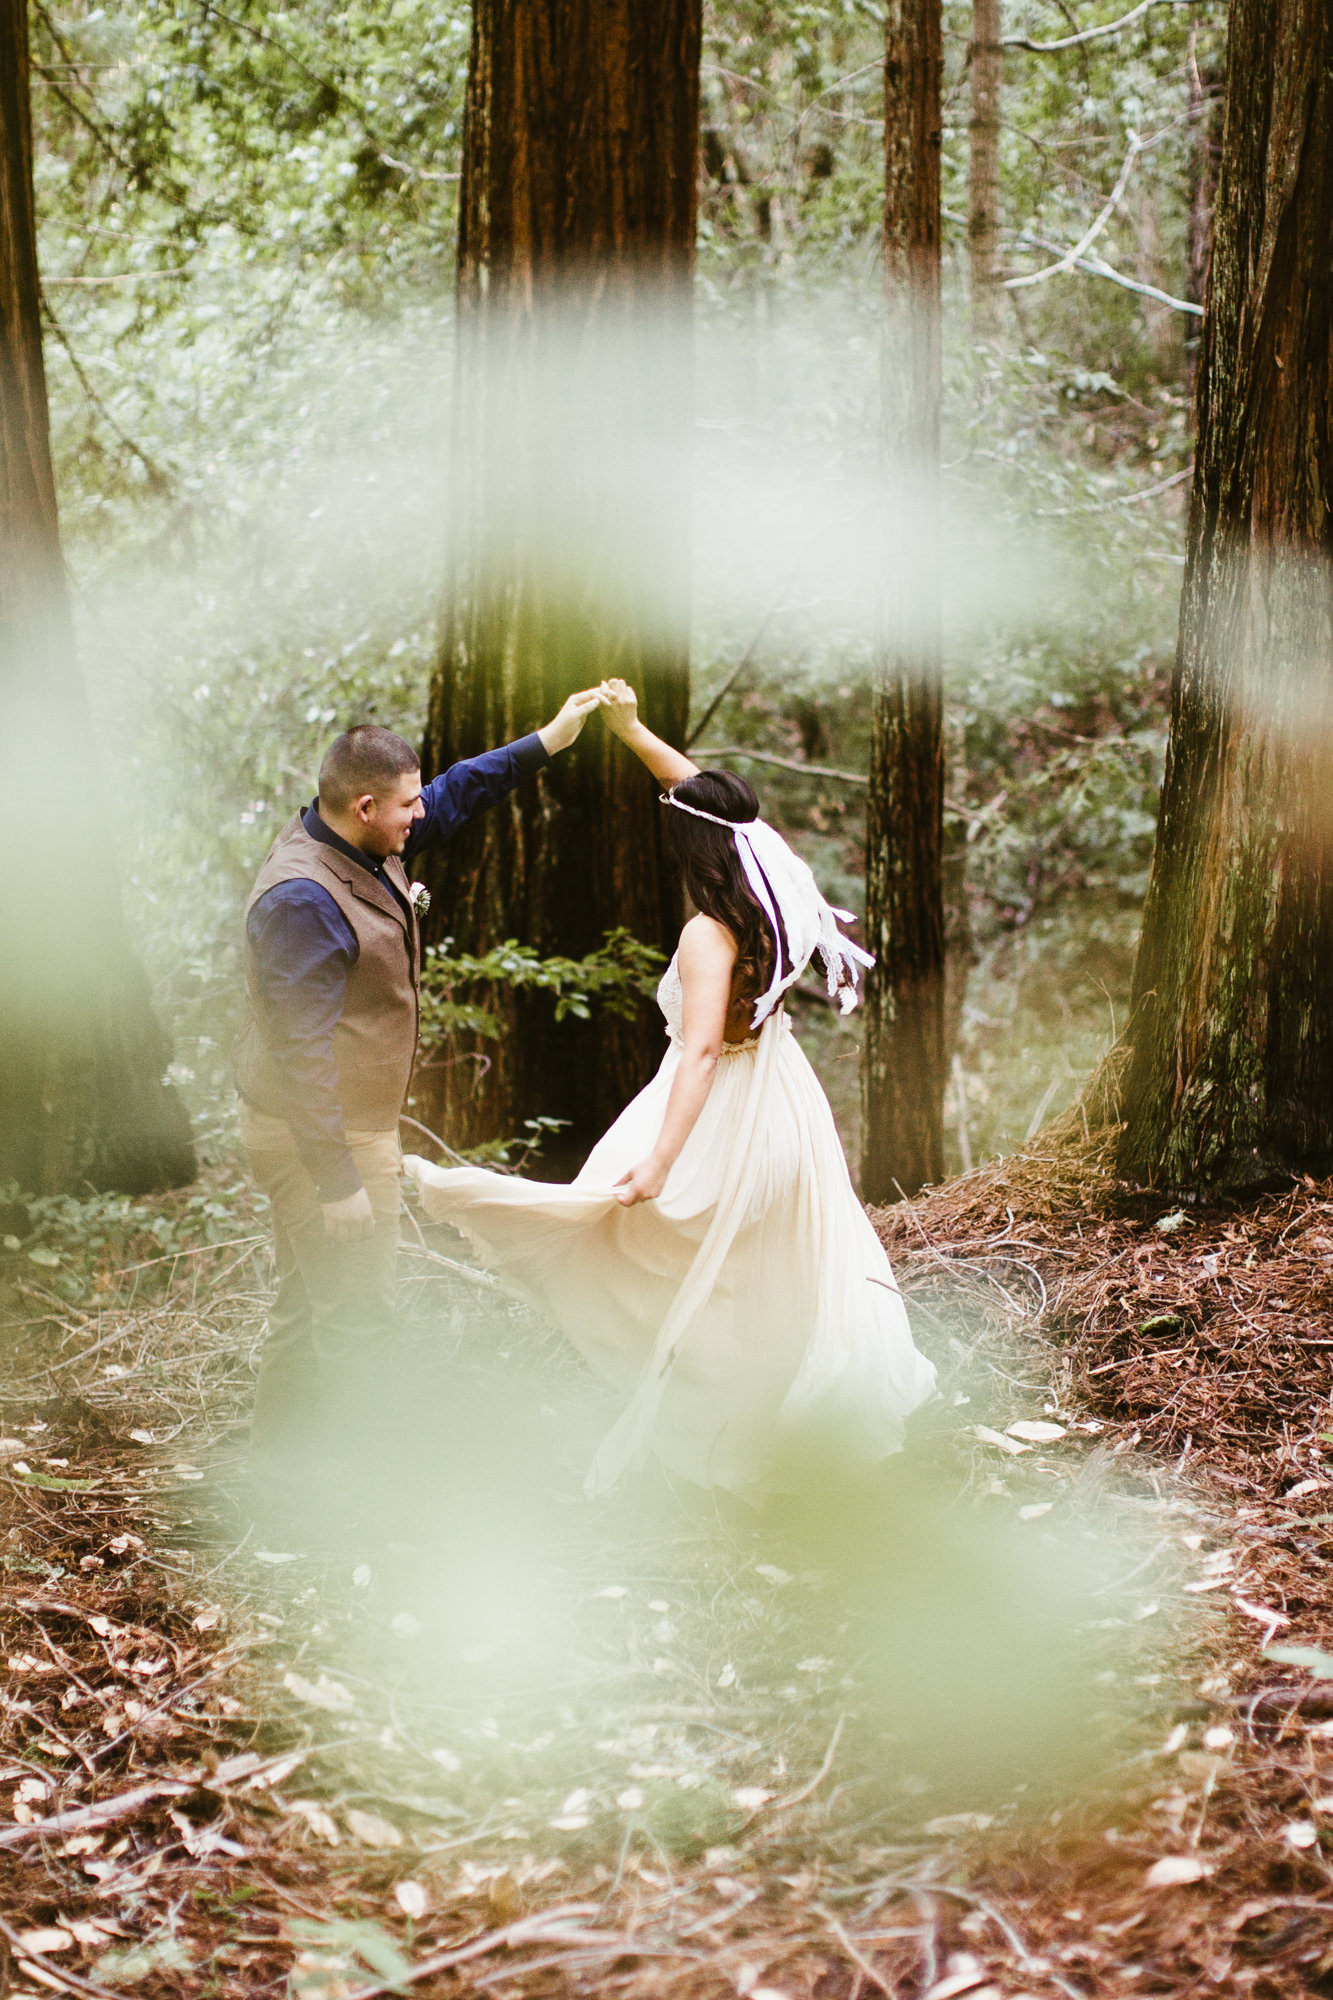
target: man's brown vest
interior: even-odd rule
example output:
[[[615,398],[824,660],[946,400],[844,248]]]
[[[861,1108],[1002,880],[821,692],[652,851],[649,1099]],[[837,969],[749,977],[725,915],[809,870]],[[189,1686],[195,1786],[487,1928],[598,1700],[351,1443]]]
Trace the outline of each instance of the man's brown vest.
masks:
[[[420,943],[415,912],[409,919],[390,890],[362,865],[306,832],[298,815],[282,830],[259,871],[244,915],[277,884],[298,879],[314,881],[332,897],[356,938],[360,955],[348,971],[343,1012],[333,1034],[344,1120],[348,1130],[395,1131],[410,1079],[418,1038]],[[236,1077],[243,1096],[259,1109],[282,1116],[286,1097],[283,1076],[267,1044],[253,954],[247,938],[246,953],[247,1015],[236,1048]],[[383,870],[406,899],[410,886],[400,859],[390,856]]]

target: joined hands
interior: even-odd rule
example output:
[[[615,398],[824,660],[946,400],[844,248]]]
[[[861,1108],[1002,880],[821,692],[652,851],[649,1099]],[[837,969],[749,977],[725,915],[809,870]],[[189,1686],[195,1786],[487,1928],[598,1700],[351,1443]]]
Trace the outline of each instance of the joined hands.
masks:
[[[604,679],[598,687],[576,691],[567,698],[554,718],[537,732],[549,755],[570,747],[577,739],[593,709],[601,708],[608,727],[623,740],[628,739],[638,723],[637,698],[634,690],[620,677]]]
[[[565,701],[552,721],[540,728],[537,733],[547,753],[552,754],[568,748],[575,742],[592,710],[602,704],[601,689],[591,688],[572,693]]]
[[[603,680],[598,691],[604,720],[613,733],[624,740],[628,738],[638,722],[636,692],[623,679],[615,677]]]
[[[570,747],[577,739],[587,719],[595,709],[601,708],[605,721],[614,734],[627,741],[638,727],[637,694],[622,678],[614,677],[602,681],[598,687],[576,691],[567,698],[554,718],[537,732],[548,754],[554,754]]]

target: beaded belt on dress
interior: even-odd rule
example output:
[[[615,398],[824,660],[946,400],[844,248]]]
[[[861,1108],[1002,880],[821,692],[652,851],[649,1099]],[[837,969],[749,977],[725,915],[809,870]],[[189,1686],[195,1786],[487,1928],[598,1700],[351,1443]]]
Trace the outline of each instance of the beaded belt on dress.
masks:
[[[724,1042],[719,1053],[719,1060],[731,1056],[756,1050],[760,1046],[761,1034],[756,1034],[740,1042]],[[778,1032],[790,1032],[790,1023],[784,1009],[778,1009],[773,1018],[780,1024]],[[670,1026],[667,1031],[669,1040],[678,1048],[683,1047],[683,1037],[681,1032]]]

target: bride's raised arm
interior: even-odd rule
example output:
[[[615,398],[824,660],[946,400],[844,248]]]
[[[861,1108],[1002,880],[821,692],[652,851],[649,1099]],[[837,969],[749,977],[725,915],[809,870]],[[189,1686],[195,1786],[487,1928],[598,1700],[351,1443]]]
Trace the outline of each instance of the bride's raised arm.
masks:
[[[623,679],[614,678],[601,682],[600,690],[604,718],[609,727],[647,767],[655,779],[668,788],[697,774],[698,768],[690,759],[651,732],[638,718],[636,693]]]

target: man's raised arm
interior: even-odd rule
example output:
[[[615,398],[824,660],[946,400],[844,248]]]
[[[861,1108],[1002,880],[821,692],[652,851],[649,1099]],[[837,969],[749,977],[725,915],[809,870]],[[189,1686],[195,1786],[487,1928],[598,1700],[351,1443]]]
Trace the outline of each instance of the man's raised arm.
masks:
[[[602,703],[601,690],[594,688],[571,693],[554,718],[540,729],[505,746],[456,762],[422,789],[423,816],[413,828],[402,857],[406,862],[425,848],[444,843],[468,821],[509,794],[525,776],[543,767],[551,756],[573,745],[590,713]]]

